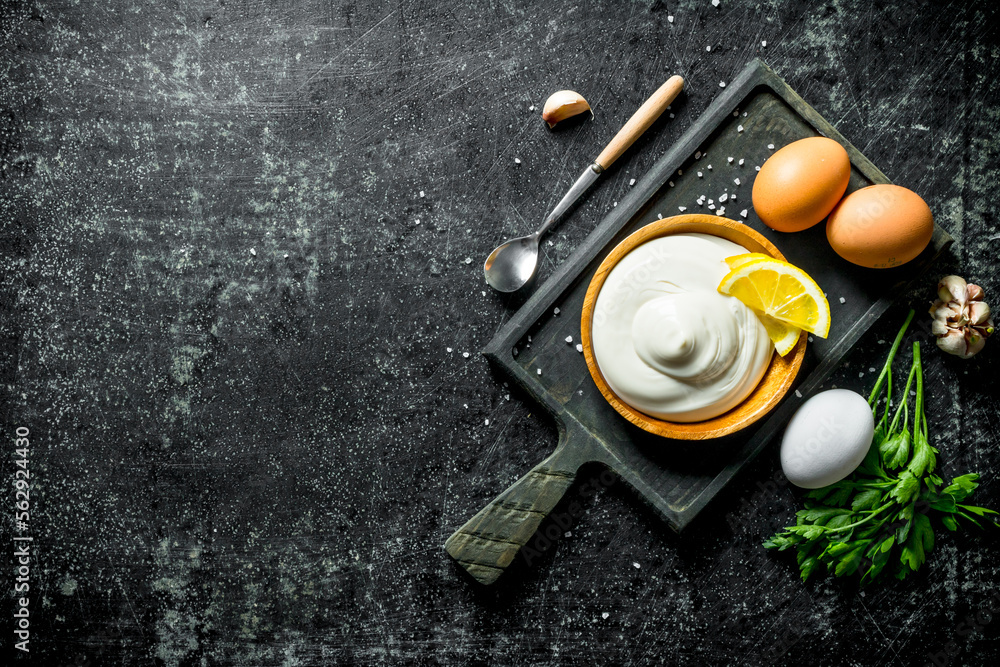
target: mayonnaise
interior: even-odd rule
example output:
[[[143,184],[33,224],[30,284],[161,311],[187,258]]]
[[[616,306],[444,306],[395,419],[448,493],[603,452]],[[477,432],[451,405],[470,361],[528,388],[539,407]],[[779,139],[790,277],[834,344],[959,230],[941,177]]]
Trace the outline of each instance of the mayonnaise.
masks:
[[[732,409],[751,393],[765,373],[774,349],[765,328],[752,311],[737,299],[718,293],[717,287],[729,270],[724,258],[749,252],[738,244],[707,234],[676,234],[647,241],[627,254],[610,272],[596,299],[592,328],[592,351],[604,378],[615,393],[630,406],[653,417],[676,422],[704,421]]]

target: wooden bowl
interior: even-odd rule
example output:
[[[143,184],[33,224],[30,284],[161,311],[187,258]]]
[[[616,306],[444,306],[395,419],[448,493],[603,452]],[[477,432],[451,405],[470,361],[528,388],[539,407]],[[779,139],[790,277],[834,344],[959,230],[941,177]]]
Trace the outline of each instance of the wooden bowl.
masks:
[[[627,237],[602,262],[590,284],[583,303],[581,326],[582,344],[588,369],[602,394],[618,413],[645,431],[668,438],[686,440],[703,440],[717,438],[734,433],[751,425],[771,411],[791,388],[805,355],[807,335],[803,332],[795,348],[783,358],[775,353],[764,375],[752,393],[738,405],[722,415],[704,421],[687,423],[671,422],[652,417],[633,408],[617,396],[605,380],[594,357],[592,347],[592,320],[598,295],[609,273],[625,255],[641,244],[656,238],[679,233],[705,233],[726,239],[745,247],[750,252],[763,253],[784,261],[783,256],[772,243],[756,231],[736,221],[713,215],[689,214],[659,220],[646,226]]]

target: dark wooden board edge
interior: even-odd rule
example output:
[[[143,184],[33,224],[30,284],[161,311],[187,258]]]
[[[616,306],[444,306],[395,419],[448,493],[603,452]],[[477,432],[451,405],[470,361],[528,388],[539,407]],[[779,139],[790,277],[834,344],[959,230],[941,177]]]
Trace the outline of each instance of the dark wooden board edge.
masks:
[[[513,355],[513,347],[540,319],[549,313],[557,301],[615,236],[643,209],[666,182],[753,90],[763,85],[785,102],[820,134],[840,142],[848,152],[852,165],[873,183],[889,183],[890,179],[869,160],[760,59],[753,59],[727,88],[653,166],[616,208],[612,209],[585,241],[526,302],[492,339],[482,352],[489,361],[523,389],[555,418],[561,434],[571,425],[577,426],[576,419],[548,395],[543,385],[518,364]],[[649,503],[676,533],[682,531],[743,467],[757,456],[806,397],[822,385],[864,333],[877,321],[893,302],[892,296],[885,296],[874,303],[798,386],[802,398],[790,393],[707,487],[681,511]],[[936,223],[930,252],[917,272],[891,292],[898,292],[921,276],[954,239]],[[648,491],[632,480],[626,480],[645,501]],[[594,455],[592,460],[601,460],[594,448],[586,448]],[[558,447],[565,446],[566,440],[561,438]],[[611,464],[612,456],[602,460]]]

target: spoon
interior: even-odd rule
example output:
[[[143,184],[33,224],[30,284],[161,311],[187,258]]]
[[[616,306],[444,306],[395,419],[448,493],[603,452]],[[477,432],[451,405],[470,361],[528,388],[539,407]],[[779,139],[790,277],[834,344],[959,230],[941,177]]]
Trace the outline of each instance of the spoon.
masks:
[[[536,231],[532,234],[507,241],[494,249],[485,261],[484,274],[489,285],[500,292],[515,292],[529,281],[537,269],[540,237],[564,214],[613,162],[625,152],[656,120],[683,89],[684,79],[676,75],[671,77],[651,95],[623,126],[592,164],[588,166]]]

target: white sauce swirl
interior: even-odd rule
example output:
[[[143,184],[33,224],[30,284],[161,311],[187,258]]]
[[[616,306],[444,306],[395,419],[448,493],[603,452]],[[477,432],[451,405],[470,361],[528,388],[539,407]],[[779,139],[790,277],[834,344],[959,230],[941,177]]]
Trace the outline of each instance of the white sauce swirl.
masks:
[[[765,373],[774,349],[765,329],[753,312],[739,300],[719,293],[716,288],[729,270],[724,258],[749,252],[738,244],[707,234],[677,234],[651,240],[630,251],[610,272],[596,300],[592,329],[592,350],[602,374],[613,392],[632,407],[653,417],[676,422],[694,422],[713,418],[735,407],[751,393]]]

